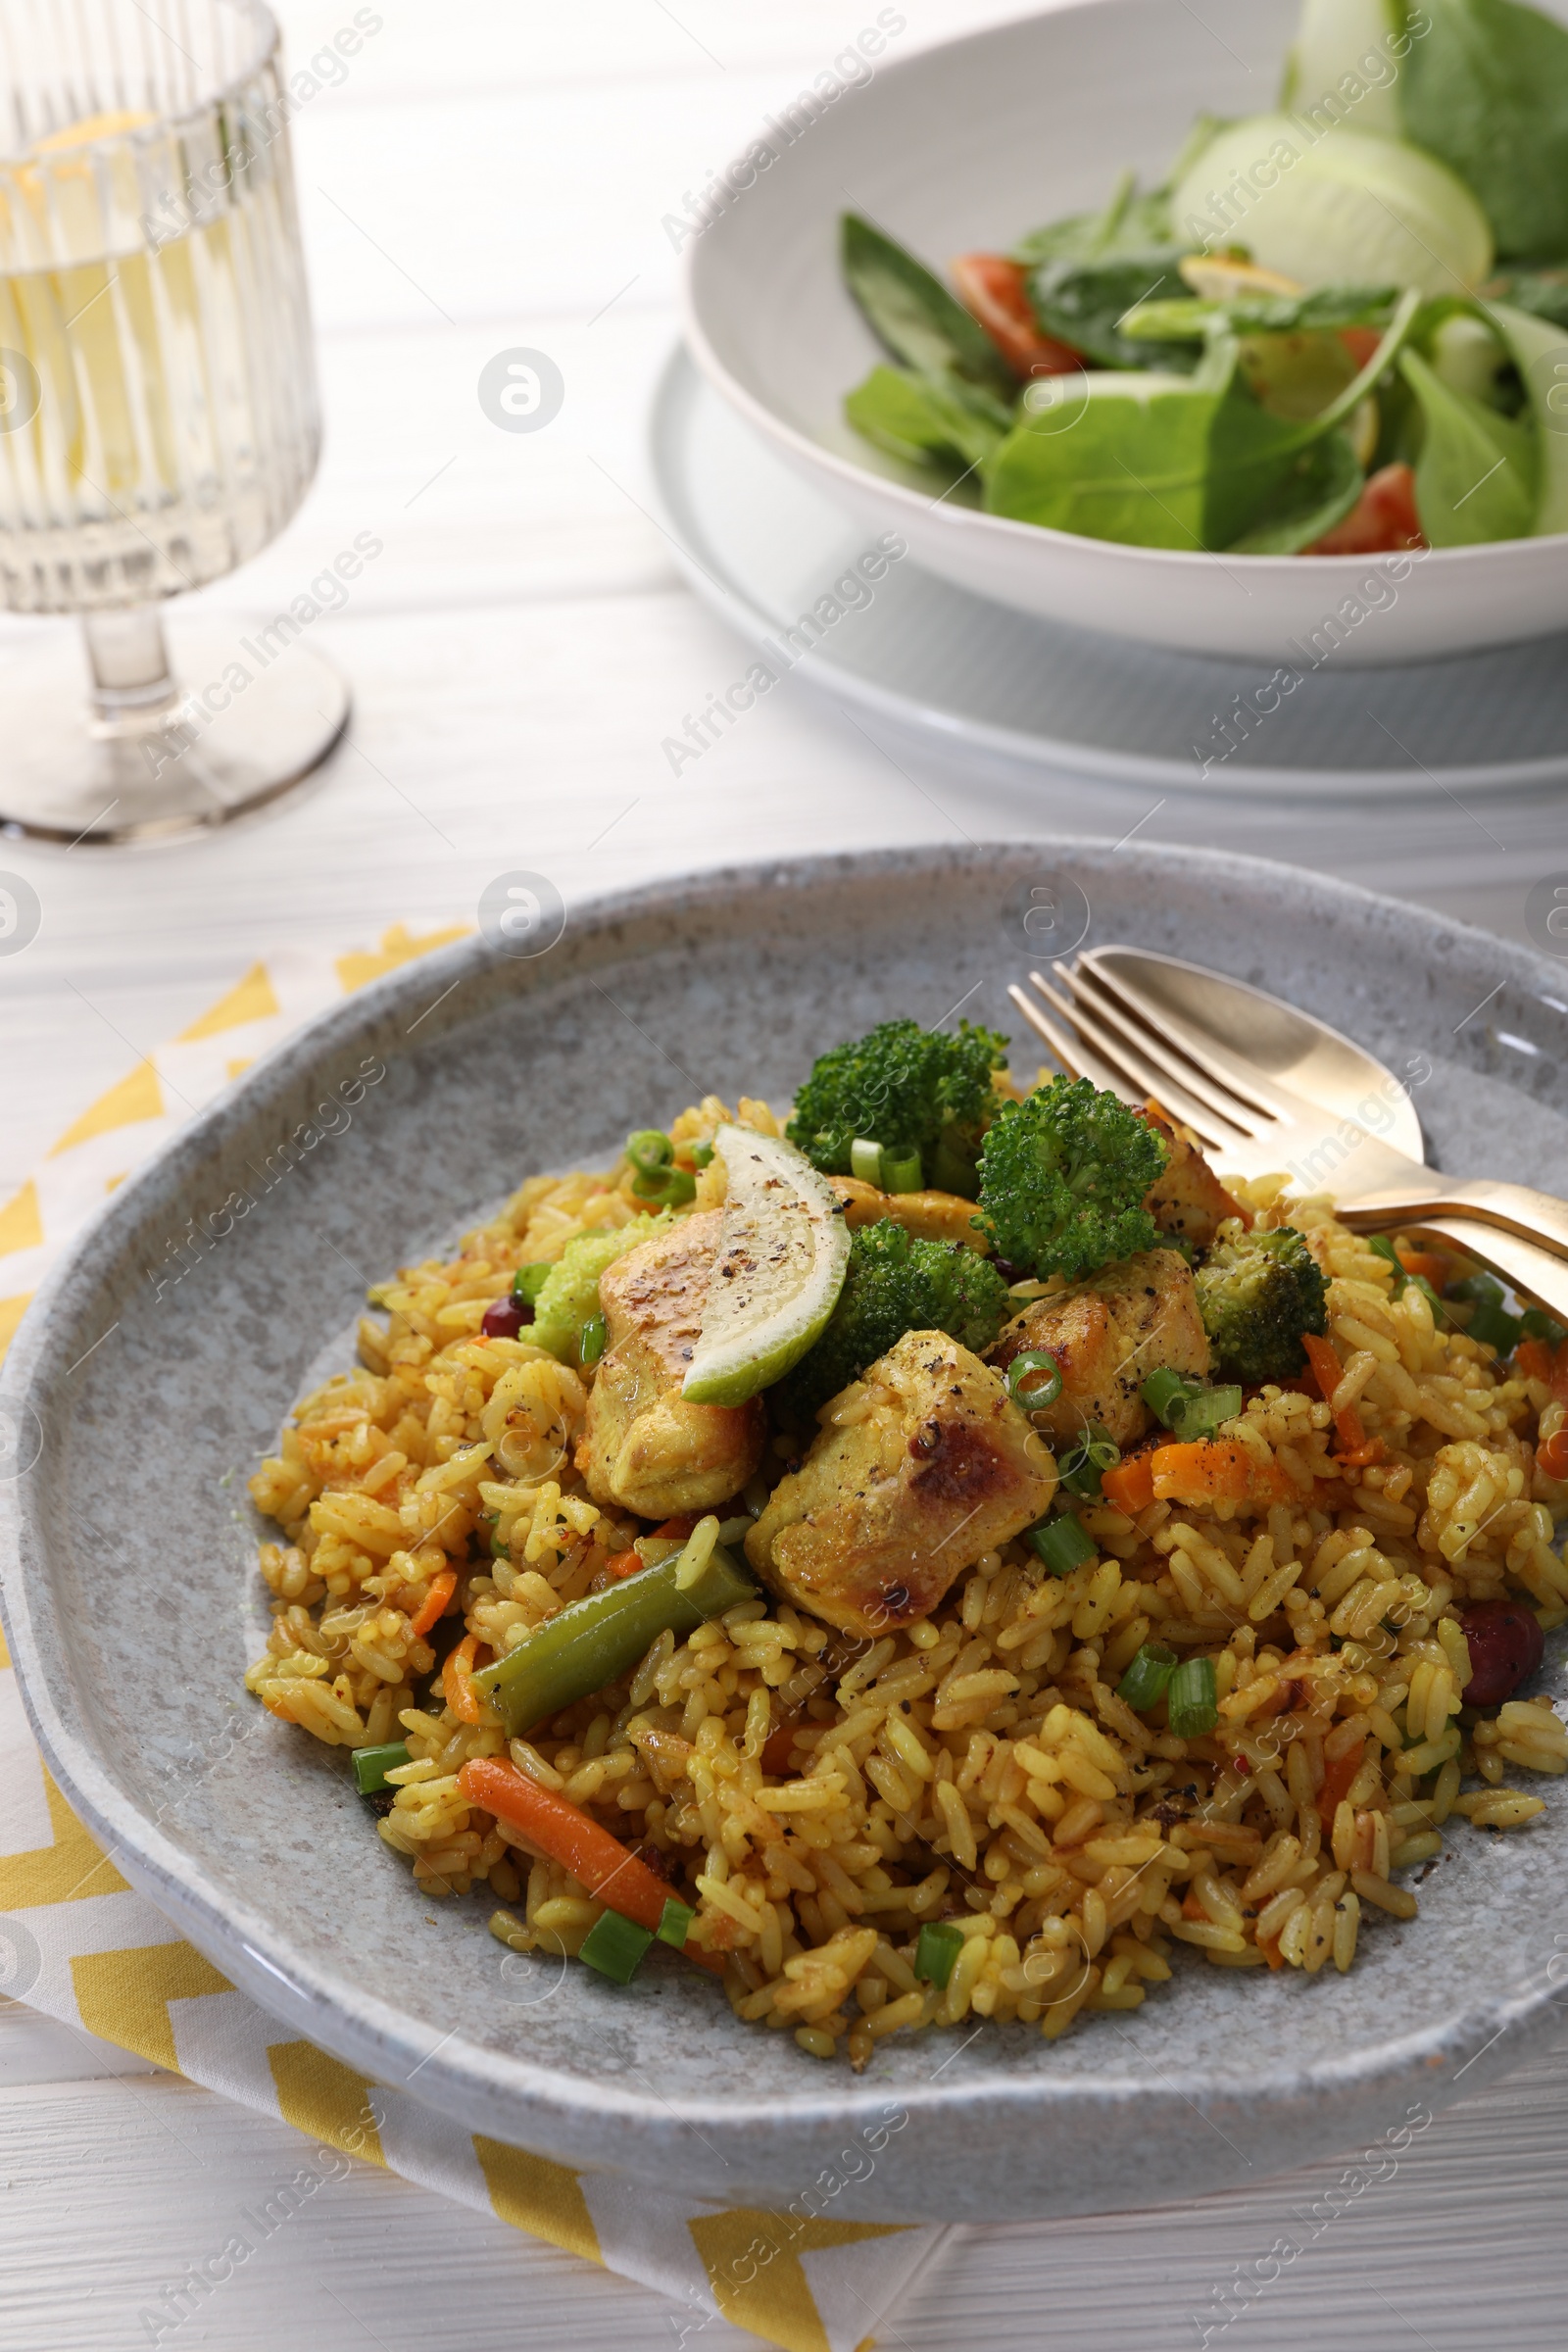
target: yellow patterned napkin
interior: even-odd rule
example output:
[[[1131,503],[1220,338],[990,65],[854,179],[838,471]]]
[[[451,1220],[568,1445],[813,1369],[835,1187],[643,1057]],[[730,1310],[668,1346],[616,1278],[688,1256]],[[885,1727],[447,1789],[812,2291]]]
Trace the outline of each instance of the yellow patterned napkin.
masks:
[[[306,2040],[279,2038],[281,2028],[178,1936],[156,1907],[132,1891],[66,1804],[32,1742],[2,1635],[0,1642],[0,1991],[296,2128],[309,2137],[293,2180],[245,2223],[248,2251],[357,2156],[674,2297],[689,2316],[676,2330],[684,2348],[718,2316],[790,2352],[862,2352],[877,2338],[885,2313],[941,2245],[947,2231],[836,2219],[833,2202],[865,2174],[860,2140],[881,2143],[907,2119],[896,2106],[851,2149],[826,2148],[815,2177],[783,2214],[691,2202],[463,2132],[403,2093],[373,2083]],[[33,1177],[0,1210],[0,1353],[4,1352],[46,1267],[88,1215],[132,1169],[262,1052],[345,994],[469,930],[466,923],[418,935],[396,924],[371,952],[284,952],[254,967],[197,1021],[109,1090],[60,1139]],[[155,2345],[211,2287],[199,2273],[139,2317]]]

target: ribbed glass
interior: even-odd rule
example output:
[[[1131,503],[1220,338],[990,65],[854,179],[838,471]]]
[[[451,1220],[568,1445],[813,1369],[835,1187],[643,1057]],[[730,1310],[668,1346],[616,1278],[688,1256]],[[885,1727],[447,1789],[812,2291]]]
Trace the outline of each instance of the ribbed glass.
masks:
[[[18,612],[82,612],[144,603],[199,587],[250,559],[295,512],[318,463],[319,419],[276,24],[261,0],[0,0],[0,600]]]

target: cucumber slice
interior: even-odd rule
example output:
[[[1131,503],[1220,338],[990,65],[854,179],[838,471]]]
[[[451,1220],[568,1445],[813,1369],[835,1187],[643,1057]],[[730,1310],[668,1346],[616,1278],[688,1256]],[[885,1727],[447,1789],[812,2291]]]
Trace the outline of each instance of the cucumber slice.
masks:
[[[1485,280],[1493,262],[1493,237],[1485,215],[1465,185],[1435,158],[1416,148],[1341,124],[1321,131],[1299,117],[1279,114],[1228,124],[1184,177],[1171,199],[1176,234],[1197,248],[1216,252],[1233,243],[1246,247],[1254,261],[1313,288],[1335,283],[1395,284],[1432,295],[1464,294]]]
[[[1291,53],[1281,96],[1281,108],[1309,120],[1333,107],[1346,109],[1345,118],[1359,131],[1397,139],[1403,132],[1397,90],[1397,68],[1390,44],[1403,34],[1403,0],[1304,0],[1298,33]]]

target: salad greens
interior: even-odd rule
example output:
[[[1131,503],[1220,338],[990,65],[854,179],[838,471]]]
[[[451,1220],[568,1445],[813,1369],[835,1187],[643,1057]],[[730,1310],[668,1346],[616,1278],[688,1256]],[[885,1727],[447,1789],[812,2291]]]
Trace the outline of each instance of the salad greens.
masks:
[[[844,279],[887,356],[846,399],[847,421],[884,456],[1003,517],[1082,535],[1164,549],[1264,554],[1452,547],[1568,530],[1568,27],[1510,0],[1305,0],[1278,111],[1237,122],[1201,117],[1161,187],[1142,190],[1126,172],[1102,205],[1026,232],[1005,254],[973,254],[953,265],[956,293],[878,225],[852,213],[843,220]]]

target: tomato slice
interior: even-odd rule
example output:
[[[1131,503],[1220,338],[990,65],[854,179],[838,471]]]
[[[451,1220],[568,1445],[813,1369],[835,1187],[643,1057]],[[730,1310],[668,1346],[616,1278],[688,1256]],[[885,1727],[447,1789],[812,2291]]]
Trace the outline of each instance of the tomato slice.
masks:
[[[1000,254],[975,253],[960,257],[952,264],[951,273],[957,296],[1019,376],[1065,374],[1083,368],[1080,354],[1042,332],[1029,303],[1025,269]]]
[[[1330,531],[1304,551],[1309,555],[1358,555],[1425,549],[1427,545],[1416,507],[1414,471],[1407,464],[1396,463],[1382,468],[1367,480],[1356,506]]]

